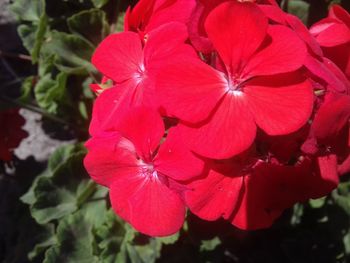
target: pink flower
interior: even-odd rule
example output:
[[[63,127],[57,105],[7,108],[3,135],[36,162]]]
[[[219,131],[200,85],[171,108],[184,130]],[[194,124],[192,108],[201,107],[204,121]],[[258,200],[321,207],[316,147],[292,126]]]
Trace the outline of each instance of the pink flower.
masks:
[[[280,26],[268,26],[267,18],[255,4],[247,2],[241,3],[234,1],[221,4],[210,13],[205,24],[206,31],[218,54],[215,65],[217,69],[211,67],[198,59],[183,57],[176,59],[161,70],[157,78],[157,94],[168,115],[179,118],[182,122],[181,131],[184,139],[191,149],[197,153],[204,156],[217,159],[228,158],[245,150],[253,143],[256,133],[257,126],[270,135],[282,135],[296,131],[304,125],[310,116],[313,105],[313,92],[309,82],[303,80],[302,75],[288,74],[301,68],[306,57],[306,47],[297,35],[288,28]],[[281,75],[284,82],[279,81]]]
[[[85,166],[90,175],[97,183],[107,186],[110,190],[110,197],[113,208],[117,214],[132,225],[137,230],[150,236],[161,236],[170,235],[178,231],[183,223],[185,215],[185,205],[182,200],[175,180],[181,181],[191,179],[201,174],[203,167],[203,162],[184,147],[175,128],[170,129],[164,142],[160,144],[165,131],[163,122],[158,113],[148,108],[133,108],[126,114],[117,131],[112,131],[101,133],[91,138],[86,144],[89,151],[84,161]]]

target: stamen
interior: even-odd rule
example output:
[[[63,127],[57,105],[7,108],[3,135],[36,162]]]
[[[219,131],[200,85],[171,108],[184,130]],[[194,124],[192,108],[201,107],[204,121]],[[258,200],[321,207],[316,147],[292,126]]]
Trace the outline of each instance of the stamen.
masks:
[[[140,166],[142,170],[142,175],[147,179],[154,180],[159,179],[157,171],[154,169],[154,165],[151,163],[146,163],[142,160],[140,158],[139,163],[140,161]]]
[[[134,79],[136,80],[137,84],[141,82],[144,79],[145,75],[145,68],[144,64],[140,64],[137,70],[134,74]]]
[[[225,79],[228,85],[227,88],[226,92],[234,96],[242,96],[243,94],[241,86],[242,82],[241,79],[233,77],[232,77],[225,78]]]

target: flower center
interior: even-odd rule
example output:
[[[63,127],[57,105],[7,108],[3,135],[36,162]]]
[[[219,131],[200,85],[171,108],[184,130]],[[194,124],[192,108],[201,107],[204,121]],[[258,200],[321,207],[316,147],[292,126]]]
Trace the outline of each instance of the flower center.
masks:
[[[146,178],[151,180],[155,180],[158,179],[158,174],[156,170],[154,169],[154,165],[151,163],[146,163],[142,160],[140,160],[140,166],[142,170],[142,175]]]
[[[137,70],[134,74],[134,79],[136,80],[137,84],[141,82],[144,79],[145,75],[145,68],[144,64],[140,64]]]
[[[228,93],[234,96],[242,96],[243,94],[242,90],[242,86],[243,80],[236,76],[231,76],[227,78],[228,87],[227,90]]]

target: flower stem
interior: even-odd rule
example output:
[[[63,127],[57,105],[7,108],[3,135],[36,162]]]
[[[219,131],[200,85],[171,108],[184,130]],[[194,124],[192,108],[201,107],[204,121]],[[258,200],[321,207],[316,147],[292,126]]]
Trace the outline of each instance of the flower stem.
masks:
[[[85,203],[90,196],[94,193],[96,189],[96,185],[93,181],[89,181],[87,188],[78,196],[77,201],[77,206],[80,207]]]
[[[29,110],[30,111],[38,113],[46,118],[59,123],[70,126],[70,124],[64,120],[58,117],[52,115],[46,112],[41,109],[31,105],[29,105],[19,101],[11,99],[7,97],[2,95],[1,97],[0,95],[0,101],[2,101],[8,104],[12,105]]]

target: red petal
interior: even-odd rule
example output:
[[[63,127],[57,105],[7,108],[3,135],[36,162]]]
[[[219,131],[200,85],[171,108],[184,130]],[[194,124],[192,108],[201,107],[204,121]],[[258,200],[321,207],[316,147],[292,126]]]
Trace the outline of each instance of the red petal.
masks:
[[[160,108],[160,102],[156,99],[155,87],[154,83],[158,74],[162,72],[165,64],[167,64],[170,58],[174,59],[174,57],[178,56],[198,58],[195,50],[190,45],[184,44],[185,41],[188,37],[187,29],[185,25],[177,22],[172,22],[161,26],[156,29],[151,31],[148,35],[144,50],[146,71],[143,80],[140,84],[144,89],[142,99],[145,105],[150,106],[156,109]],[[169,39],[169,35],[173,36]]]
[[[235,214],[231,217],[231,223],[240,229],[253,230],[270,227],[276,218],[280,216],[284,209],[292,205],[294,196],[293,188],[295,184],[295,180],[290,181],[291,175],[295,169],[294,167],[284,168],[286,167],[261,163],[254,168],[254,172],[244,178],[244,192]]]
[[[292,29],[292,30],[296,32],[299,36],[309,47],[317,56],[323,56],[323,53],[319,45],[314,37],[312,36],[307,28],[298,17],[294,16],[290,14],[287,14],[286,18],[289,25]]]
[[[319,169],[317,176],[313,178],[313,190],[310,194],[310,198],[319,198],[329,193],[336,188],[339,182],[339,178],[337,166],[337,156],[333,154],[332,155],[322,156],[317,158],[317,162]]]
[[[342,176],[346,174],[350,173],[350,153],[347,158],[338,166],[338,170],[339,176]],[[350,145],[350,140],[349,142],[349,147]],[[350,134],[349,135],[349,140],[350,138]],[[350,128],[349,131],[350,132]]]
[[[306,59],[305,62],[305,67],[313,74],[319,78],[323,80],[329,85],[327,88],[335,91],[343,93],[347,91],[346,82],[346,78],[347,77],[343,76],[344,80],[339,78],[339,74],[343,75],[337,67],[331,61],[327,60],[325,60],[322,62],[309,55]],[[338,75],[337,73],[336,75],[334,71],[339,71]],[[334,68],[331,72],[330,68]]]
[[[215,70],[200,60],[189,59],[184,56],[182,59],[178,59],[167,65],[159,72],[156,83],[156,92],[162,105],[170,116],[174,116],[179,118],[184,121],[196,123],[201,121],[208,117],[210,113],[223,95],[227,86],[227,82],[223,74]]]
[[[134,77],[134,75],[138,70],[140,66],[143,62],[143,58],[141,42],[138,34],[131,32],[124,32],[117,34],[113,34],[104,39],[102,43],[98,46],[92,58],[92,62],[100,72],[101,72],[109,78],[119,83],[125,81]]]
[[[333,47],[324,47],[323,50],[326,58],[327,57],[328,58],[339,67],[348,78],[350,81],[350,42],[347,43],[342,45],[340,45]]]
[[[185,141],[191,150],[205,157],[216,159],[222,159],[229,158],[244,151],[253,143],[256,133],[256,126],[252,116],[246,103],[245,96],[236,96],[229,94],[227,94],[217,108],[211,117],[207,120],[205,124],[199,125],[192,127],[181,125],[181,132]]]
[[[250,109],[258,126],[268,134],[271,135],[281,135],[291,133],[302,127],[308,120],[311,114],[313,106],[313,91],[310,83],[307,81],[297,85],[293,85],[279,88],[275,88],[259,86],[248,86],[244,88],[244,92],[247,97],[247,101]]]
[[[258,164],[251,175],[245,177],[245,191],[237,213],[232,218],[232,223],[239,228],[252,230],[256,229],[269,227],[278,216],[286,209],[298,202],[304,202],[310,198],[318,198],[327,194],[335,188],[338,180],[335,173],[336,169],[333,157],[327,157],[322,161],[321,174],[315,171],[314,163],[310,160],[306,159],[295,166],[285,166],[263,163]]]
[[[338,21],[329,18],[323,20],[312,26],[311,30],[310,31],[316,38],[319,44],[324,47],[330,47],[340,45],[345,43],[350,42],[350,29],[344,24],[338,22]]]
[[[307,54],[306,46],[294,32],[286,27],[282,26],[270,26],[268,29],[268,33],[272,40],[272,42],[265,48],[252,57],[244,68],[242,74],[242,78],[248,79],[254,76],[269,75],[273,75],[281,73],[290,72],[296,70],[302,66]]]
[[[350,29],[350,14],[343,8],[339,5],[335,4],[336,5],[332,5],[329,11],[329,16],[330,18],[334,18],[339,20],[346,24]]]
[[[227,67],[229,72],[233,74],[237,72],[245,61],[247,61],[259,47],[262,43],[266,35],[267,27],[267,19],[265,16],[256,4],[247,2],[242,3],[235,1],[230,1],[222,4],[217,7],[209,14],[205,23],[205,28],[210,39]]]
[[[227,218],[230,217],[242,193],[243,176],[238,176],[239,171],[234,171],[232,166],[229,165],[217,171],[212,169],[205,178],[196,180],[187,185],[189,189],[185,193],[185,203],[194,214],[203,219],[211,221],[216,220],[221,217]]]
[[[204,24],[205,20],[210,12],[217,6],[228,0],[199,0],[197,4],[191,15],[191,18],[188,24],[189,35],[191,40],[192,45],[199,51],[205,53],[210,53],[213,49],[211,41],[207,38],[207,34],[204,28]]]
[[[287,14],[278,6],[270,5],[263,4],[265,5],[259,5],[259,7],[269,19],[282,25],[286,24],[286,18]]]
[[[129,110],[121,122],[119,127],[120,133],[134,144],[140,157],[147,162],[152,160],[153,153],[154,153],[160,142],[160,141],[164,134],[164,125],[163,121],[160,116],[157,112],[151,109],[143,107],[137,107]]]
[[[149,179],[144,178],[141,174],[131,174],[127,177],[124,177],[114,182],[110,189],[110,197],[113,209],[120,216],[131,224],[138,231],[147,235],[154,236],[166,236],[176,233],[181,227],[184,221],[185,213],[185,206],[177,193],[171,190],[159,180],[155,178]]]
[[[104,90],[102,93],[95,101],[93,109],[92,119],[90,123],[89,132],[92,136],[99,133],[101,131],[106,131],[110,130],[115,131],[118,129],[119,122],[127,112],[131,102],[132,96],[135,91],[135,86],[133,80],[132,83],[126,82],[121,85]]]
[[[167,137],[164,143],[160,146],[159,151],[154,162],[155,169],[161,173],[176,180],[188,180],[200,175],[203,171],[204,167],[204,161],[192,153],[184,144],[180,134],[177,128],[171,128],[168,133]]]
[[[146,27],[145,31],[149,32],[155,29],[160,26],[169,22],[179,22],[184,24],[188,24],[187,23],[192,12],[196,4],[196,0],[177,0],[175,1],[171,0],[167,1],[156,1],[156,6],[152,17]],[[157,3],[158,2],[158,6]]]
[[[147,67],[147,63],[151,60],[163,59],[169,56],[173,55],[175,49],[180,45],[184,45],[184,43],[188,37],[187,27],[183,24],[176,22],[172,22],[160,26],[156,29],[150,32],[147,36],[146,43],[144,49],[146,69]],[[169,38],[169,36],[170,35],[173,37]]]
[[[350,96],[350,78],[348,79],[346,75],[347,73],[342,71],[333,61],[325,57],[323,59],[326,66],[334,75],[339,81],[343,83],[344,89],[341,90],[341,93],[349,94]],[[344,56],[348,56],[348,61],[349,65],[347,66],[350,66],[350,44],[349,42],[348,49],[348,54],[344,53]],[[332,91],[331,88],[330,91]]]
[[[115,179],[126,174],[138,172],[137,162],[134,145],[129,141],[121,137],[119,133],[103,133],[90,139],[85,145],[88,149],[88,153],[84,160],[84,165],[92,179],[98,183],[109,187]]]
[[[134,7],[133,9],[128,8],[128,9],[125,16],[125,31],[129,30],[132,31],[138,32],[138,30],[139,30],[143,31],[145,27],[148,23],[151,16],[153,12],[156,0],[140,0]]]
[[[350,120],[350,96],[334,93],[330,93],[326,95],[326,103],[322,104],[316,115],[312,125],[312,129],[316,138],[321,140],[332,139],[336,139],[340,132]]]

